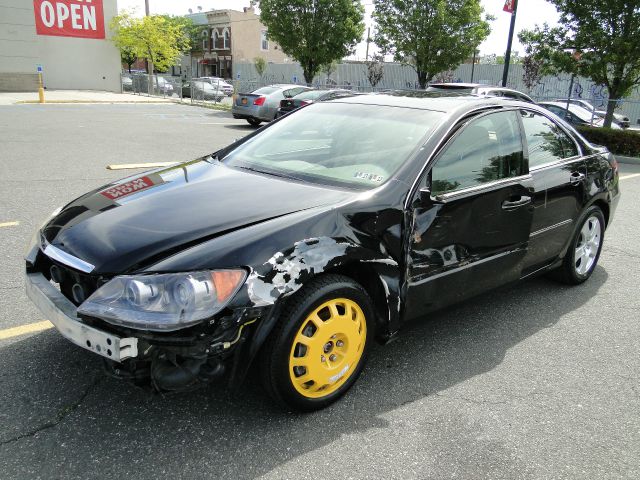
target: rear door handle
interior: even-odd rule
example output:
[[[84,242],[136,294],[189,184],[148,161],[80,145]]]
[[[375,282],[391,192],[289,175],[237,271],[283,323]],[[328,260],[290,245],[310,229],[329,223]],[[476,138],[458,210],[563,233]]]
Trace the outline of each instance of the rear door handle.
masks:
[[[517,200],[511,201],[505,200],[502,204],[502,210],[513,210],[529,204],[531,203],[532,199],[528,196],[522,196]]]
[[[570,177],[570,183],[575,185],[585,180],[586,176],[585,174],[578,172],[574,172]]]

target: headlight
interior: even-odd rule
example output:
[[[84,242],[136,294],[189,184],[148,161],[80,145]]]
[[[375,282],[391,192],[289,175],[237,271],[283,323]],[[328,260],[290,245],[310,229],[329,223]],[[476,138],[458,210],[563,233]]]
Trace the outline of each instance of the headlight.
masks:
[[[160,331],[172,331],[194,325],[220,311],[237,292],[246,279],[246,272],[242,270],[219,270],[187,273],[126,276],[116,277],[98,289],[78,308],[78,312],[85,315],[101,318],[110,323],[137,329]]]
[[[34,233],[31,238],[27,247],[24,257],[25,260],[32,264],[35,262],[38,251],[40,247],[41,242],[40,233],[41,235],[41,230],[49,221],[60,213],[63,207],[59,207],[51,213],[43,223],[39,227]]]

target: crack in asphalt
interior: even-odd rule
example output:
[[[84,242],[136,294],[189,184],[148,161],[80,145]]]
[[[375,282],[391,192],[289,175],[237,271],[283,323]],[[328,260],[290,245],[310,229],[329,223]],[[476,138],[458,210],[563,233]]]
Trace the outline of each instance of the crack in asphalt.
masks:
[[[89,394],[95,389],[103,378],[101,375],[94,378],[94,379],[76,401],[63,407],[54,417],[41,425],[29,431],[3,441],[0,441],[0,446],[4,446],[8,444],[13,443],[25,438],[30,438],[43,431],[57,426],[76,410],[80,407]]]

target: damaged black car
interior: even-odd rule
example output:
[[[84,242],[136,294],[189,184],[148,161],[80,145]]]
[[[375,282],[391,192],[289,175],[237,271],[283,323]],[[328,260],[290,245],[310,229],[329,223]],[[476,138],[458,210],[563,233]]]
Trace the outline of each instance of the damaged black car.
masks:
[[[236,390],[252,365],[257,368],[269,394],[286,408],[309,411],[325,407],[343,395],[361,374],[372,341],[389,342],[407,321],[501,285],[546,272],[572,285],[587,281],[597,263],[606,231],[619,198],[617,163],[605,149],[590,144],[566,123],[535,104],[499,99],[449,94],[409,92],[359,96],[315,104],[284,117],[221,150],[203,158],[127,178],[88,193],[57,210],[36,233],[26,255],[26,284],[28,295],[68,340],[102,357],[110,374],[163,392],[187,390],[216,381]]]

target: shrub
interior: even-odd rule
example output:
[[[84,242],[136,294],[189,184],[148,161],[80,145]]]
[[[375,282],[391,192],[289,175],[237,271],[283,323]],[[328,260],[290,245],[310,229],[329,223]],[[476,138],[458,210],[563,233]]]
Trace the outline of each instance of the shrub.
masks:
[[[586,139],[595,144],[605,146],[613,153],[619,155],[635,157],[640,157],[640,132],[628,130],[616,130],[608,128],[586,127],[581,127],[576,128]]]

